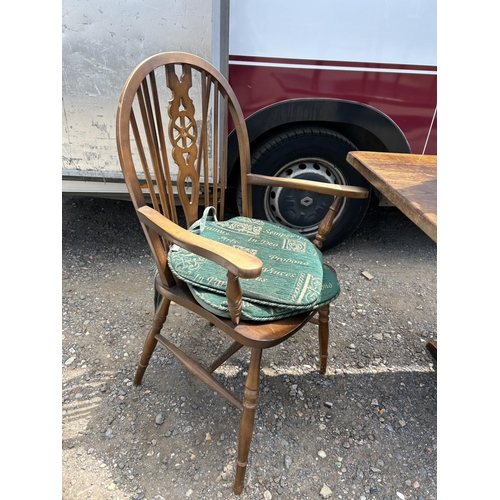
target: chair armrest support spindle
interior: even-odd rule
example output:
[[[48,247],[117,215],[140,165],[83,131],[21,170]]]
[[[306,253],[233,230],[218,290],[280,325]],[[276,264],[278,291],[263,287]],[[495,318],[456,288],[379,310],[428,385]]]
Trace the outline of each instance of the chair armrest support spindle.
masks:
[[[335,218],[338,212],[341,203],[344,198],[337,196],[334,200],[318,227],[318,230],[313,241],[313,243],[317,248],[321,250],[323,243],[331,229]]]

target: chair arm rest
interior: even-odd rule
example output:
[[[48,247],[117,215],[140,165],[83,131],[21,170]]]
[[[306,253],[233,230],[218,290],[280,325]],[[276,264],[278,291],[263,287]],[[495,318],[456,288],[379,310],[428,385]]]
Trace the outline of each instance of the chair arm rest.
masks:
[[[137,209],[138,216],[141,222],[168,240],[187,250],[210,260],[218,264],[237,276],[246,279],[250,279],[258,277],[261,273],[262,269],[262,261],[258,258],[248,253],[225,244],[204,237],[193,233],[179,226],[165,217],[157,211],[148,206],[144,206]]]
[[[365,188],[356,186],[333,184],[322,182],[306,180],[267,176],[258,174],[247,174],[247,179],[250,185],[277,186],[289,188],[293,188],[321,193],[335,196],[353,198],[367,198],[369,195],[369,190]]]

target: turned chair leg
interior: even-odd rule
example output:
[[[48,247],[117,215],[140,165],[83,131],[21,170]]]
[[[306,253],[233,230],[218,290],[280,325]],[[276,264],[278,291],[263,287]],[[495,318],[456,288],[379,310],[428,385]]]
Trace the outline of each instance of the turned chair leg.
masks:
[[[319,334],[320,360],[320,371],[324,374],[326,374],[327,364],[328,347],[329,335],[329,303],[320,307],[318,311],[319,315],[319,326],[318,330]]]
[[[161,330],[167,316],[170,304],[170,300],[162,297],[161,301],[155,312],[153,323],[145,342],[143,350],[134,380],[134,385],[139,385],[141,382],[145,371],[148,365],[151,356],[157,344],[157,340],[155,337]]]
[[[254,428],[255,410],[259,389],[260,369],[262,350],[253,348],[251,353],[251,357],[249,369],[245,385],[243,403],[243,409],[239,428],[238,449],[236,472],[234,487],[234,494],[240,494],[243,489],[249,451]]]

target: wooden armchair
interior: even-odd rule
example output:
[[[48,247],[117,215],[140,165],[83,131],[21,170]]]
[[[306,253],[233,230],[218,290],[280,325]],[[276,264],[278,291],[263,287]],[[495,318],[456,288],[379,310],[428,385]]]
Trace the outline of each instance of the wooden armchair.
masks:
[[[239,433],[234,493],[242,493],[258,394],[262,350],[275,346],[288,339],[309,321],[318,325],[319,336],[320,370],[325,374],[329,333],[329,302],[333,296],[306,307],[289,309],[284,318],[255,321],[245,319],[245,283],[259,278],[266,265],[260,258],[246,251],[192,232],[178,224],[177,207],[182,207],[188,227],[198,220],[202,209],[209,206],[216,207],[218,220],[223,222],[225,209],[228,122],[234,127],[238,140],[242,202],[241,209],[242,217],[252,218],[252,185],[278,186],[331,194],[333,203],[320,226],[313,243],[319,250],[332,224],[342,197],[366,198],[370,193],[364,188],[271,177],[251,174],[250,150],[245,122],[239,103],[225,78],[211,64],[195,55],[171,52],[155,55],[145,60],[132,71],[123,88],[117,111],[117,146],[121,165],[130,195],[157,266],[156,293],[160,296],[135,377],[134,384],[140,384],[152,353],[158,342],[172,352],[190,371],[242,412]],[[160,333],[172,301],[205,318],[233,340],[231,347],[205,369]],[[227,275],[226,282],[227,314],[216,314],[193,296],[193,290],[169,268],[169,253],[174,245],[218,265]],[[238,398],[217,380],[214,371],[242,347],[251,348],[250,362],[242,400]]]

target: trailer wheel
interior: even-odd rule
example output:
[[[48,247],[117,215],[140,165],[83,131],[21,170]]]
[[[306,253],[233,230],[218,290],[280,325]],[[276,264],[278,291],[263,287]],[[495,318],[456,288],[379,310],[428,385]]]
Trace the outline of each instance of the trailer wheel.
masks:
[[[252,173],[341,184],[355,185],[369,188],[370,184],[345,160],[348,152],[359,148],[344,137],[326,128],[318,127],[303,127],[280,133],[259,146],[252,154]],[[331,196],[293,189],[275,187],[253,186],[252,196],[253,204],[253,217],[275,222],[298,231],[312,240],[317,232],[318,226],[333,201]],[[323,244],[322,251],[330,249],[352,234],[360,224],[369,206],[370,199],[350,199],[346,198],[342,204],[329,234]]]

